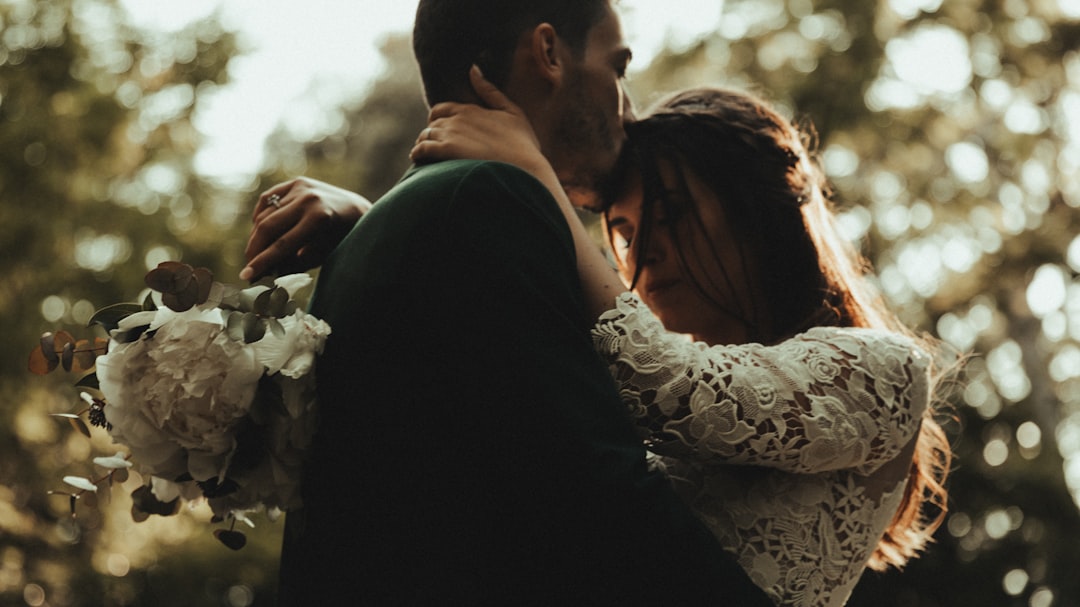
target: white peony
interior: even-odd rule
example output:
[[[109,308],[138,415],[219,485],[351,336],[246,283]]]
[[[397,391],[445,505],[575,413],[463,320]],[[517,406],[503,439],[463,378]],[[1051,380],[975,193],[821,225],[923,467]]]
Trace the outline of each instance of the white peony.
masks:
[[[251,345],[257,361],[265,366],[267,374],[279,373],[290,378],[299,378],[310,372],[317,354],[321,353],[327,337],[330,333],[330,328],[327,323],[297,309],[293,315],[278,319],[284,331],[284,336],[267,331],[263,338]]]
[[[174,480],[187,472],[198,481],[223,475],[235,444],[232,432],[234,424],[249,412],[263,369],[251,347],[233,340],[224,332],[221,311],[193,309],[179,314],[162,307],[154,315],[151,324],[153,331],[130,343],[111,343],[109,353],[97,359],[97,371],[100,387],[108,403],[107,413],[114,441],[128,446],[142,471],[167,480]],[[148,320],[143,316],[121,325],[121,329]]]

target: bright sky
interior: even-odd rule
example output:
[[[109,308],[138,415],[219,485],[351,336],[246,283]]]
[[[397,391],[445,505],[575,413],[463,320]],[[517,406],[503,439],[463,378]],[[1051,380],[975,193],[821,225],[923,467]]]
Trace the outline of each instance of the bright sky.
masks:
[[[321,110],[361,94],[383,68],[377,46],[387,32],[410,32],[416,1],[391,0],[121,0],[137,25],[164,30],[174,30],[219,8],[225,27],[239,31],[249,52],[231,63],[230,72],[233,83],[214,96],[196,116],[196,124],[209,140],[195,160],[199,172],[224,179],[245,181],[260,168],[264,138],[281,122],[303,135],[317,132],[324,126],[320,119],[328,114]],[[621,0],[620,8],[626,36],[635,52],[635,66],[644,67],[669,38],[688,45],[720,22],[724,0]]]

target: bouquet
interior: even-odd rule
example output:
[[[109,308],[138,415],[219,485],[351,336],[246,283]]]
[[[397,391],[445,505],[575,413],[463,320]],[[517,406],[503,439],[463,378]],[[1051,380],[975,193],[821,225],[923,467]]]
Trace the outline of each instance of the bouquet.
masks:
[[[132,467],[148,481],[132,493],[134,520],[177,513],[181,502],[208,501],[215,522],[230,521],[230,527],[214,533],[226,545],[237,550],[245,544],[245,536],[234,529],[236,520],[252,525],[248,513],[265,510],[271,518],[300,505],[299,482],[304,453],[315,428],[314,362],[331,330],[328,325],[301,310],[293,297],[312,281],[307,274],[290,275],[243,289],[214,281],[210,270],[167,261],[145,275],[151,292],[142,303],[117,304],[96,311],[89,324],[103,326],[110,337],[76,341],[67,331],[44,334],[28,361],[31,372],[45,375],[59,367],[82,374],[76,385],[82,405],[78,413],[57,414],[89,437],[89,425],[103,428],[122,449],[115,455],[93,459],[105,471],[98,477],[65,476],[64,481],[74,490],[52,492],[69,497],[73,517],[79,501],[93,501],[127,476]]]

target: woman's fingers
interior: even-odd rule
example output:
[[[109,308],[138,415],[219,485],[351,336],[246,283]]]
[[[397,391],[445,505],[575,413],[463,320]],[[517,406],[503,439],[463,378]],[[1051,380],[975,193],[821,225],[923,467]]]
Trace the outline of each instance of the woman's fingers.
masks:
[[[291,180],[276,185],[263,192],[259,197],[252,214],[252,221],[257,223],[262,213],[269,211],[274,211],[286,205],[285,200],[295,184],[298,180]]]
[[[519,113],[519,108],[498,88],[484,77],[479,67],[473,64],[469,72],[469,79],[474,90],[483,102],[492,109],[514,113]]]
[[[303,212],[295,204],[292,209],[285,207],[258,222],[251,234],[245,250],[245,257],[249,261],[240,274],[241,280],[251,280],[259,277],[285,262],[297,253],[304,243],[311,239],[311,235],[305,235],[305,230],[298,230],[303,224],[297,224],[298,218],[294,216],[297,212]]]

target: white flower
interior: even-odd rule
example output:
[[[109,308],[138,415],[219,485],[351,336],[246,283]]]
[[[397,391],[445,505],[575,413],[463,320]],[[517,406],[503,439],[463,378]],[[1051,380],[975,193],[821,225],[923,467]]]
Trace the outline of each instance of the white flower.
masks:
[[[230,339],[224,331],[220,310],[191,310],[180,314],[163,307],[154,313],[149,332],[136,341],[124,344],[112,343],[109,353],[97,359],[97,371],[101,389],[108,403],[107,411],[114,441],[128,446],[142,471],[167,479],[175,479],[188,472],[198,481],[222,474],[234,445],[232,426],[248,412],[263,370],[250,347]],[[136,322],[145,323],[145,316]]]
[[[327,323],[297,309],[293,315],[278,319],[285,333],[280,335],[267,331],[263,338],[251,345],[257,361],[266,367],[267,374],[279,373],[291,378],[298,378],[310,372],[314,362],[316,354],[321,353],[327,336],[331,333]]]
[[[289,294],[290,298],[294,298],[298,292],[312,283],[312,277],[305,273],[299,273],[279,277],[274,280],[274,284],[285,289]]]

